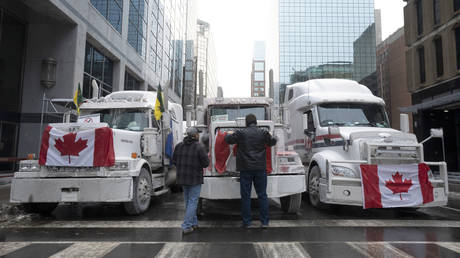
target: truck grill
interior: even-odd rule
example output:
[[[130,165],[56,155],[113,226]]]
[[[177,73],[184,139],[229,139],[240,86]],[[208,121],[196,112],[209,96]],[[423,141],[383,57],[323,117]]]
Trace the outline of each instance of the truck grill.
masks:
[[[50,172],[60,173],[61,172],[67,172],[88,173],[97,172],[101,169],[98,167],[69,167],[51,166],[46,166],[46,169]]]
[[[415,145],[411,146],[387,145],[369,145],[368,148],[370,155],[371,162],[374,164],[403,164],[419,162],[422,158],[421,151],[420,147]],[[369,157],[362,157],[367,160]]]

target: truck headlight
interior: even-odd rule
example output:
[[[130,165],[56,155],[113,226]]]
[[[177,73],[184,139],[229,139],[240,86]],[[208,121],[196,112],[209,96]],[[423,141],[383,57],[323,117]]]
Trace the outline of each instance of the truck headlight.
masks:
[[[20,162],[19,167],[19,172],[40,172],[40,165],[36,161],[34,162]]]
[[[129,163],[126,161],[122,162],[115,162],[115,165],[109,168],[111,170],[117,170],[115,171],[122,170],[128,170],[129,166]]]
[[[335,176],[340,176],[344,177],[357,178],[357,176],[355,172],[351,169],[346,167],[338,166],[332,166],[332,174]]]

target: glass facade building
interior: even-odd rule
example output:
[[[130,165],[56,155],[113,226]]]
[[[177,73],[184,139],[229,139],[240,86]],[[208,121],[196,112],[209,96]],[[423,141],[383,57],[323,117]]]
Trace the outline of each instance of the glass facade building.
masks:
[[[376,69],[376,35],[374,11],[374,0],[279,0],[279,51],[280,57],[280,97],[284,98],[284,89],[286,85],[300,81],[316,78],[344,78],[360,81],[371,75]]]

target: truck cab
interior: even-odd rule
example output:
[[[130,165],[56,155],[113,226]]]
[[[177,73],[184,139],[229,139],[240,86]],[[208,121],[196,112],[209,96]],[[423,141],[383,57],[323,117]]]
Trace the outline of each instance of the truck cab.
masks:
[[[448,188],[446,162],[428,162],[423,159],[423,145],[417,141],[415,135],[409,132],[407,115],[402,117],[402,124],[407,126],[401,130],[391,129],[385,109],[385,104],[383,100],[373,95],[367,87],[351,80],[335,79],[316,79],[287,86],[285,95],[284,122],[287,128],[286,133],[287,147],[298,152],[303,162],[308,168],[306,178],[309,198],[312,205],[320,208],[328,204],[363,205],[362,184],[360,170],[360,164],[393,165],[423,163],[439,168],[440,173],[438,177],[430,176],[430,181],[434,188],[435,201],[422,206],[438,206],[447,204]]]
[[[114,202],[124,203],[125,210],[130,214],[140,214],[149,208],[151,196],[161,195],[169,191],[168,186],[175,182],[175,171],[169,166],[173,147],[183,139],[182,124],[182,109],[180,105],[169,102],[168,109],[163,114],[161,119],[157,121],[154,116],[156,93],[140,91],[124,91],[112,93],[99,99],[86,100],[81,106],[78,121],[74,123],[50,123],[43,133],[39,160],[27,160],[21,162],[12,182],[10,202],[27,205],[31,210],[46,213],[51,212],[59,203]],[[101,159],[107,161],[100,164],[96,161]],[[99,131],[106,132],[103,136]]]
[[[236,154],[233,145],[223,147],[229,149],[226,155],[216,154],[216,148],[223,148],[218,144],[225,144],[223,138],[228,131],[234,131],[245,126],[245,116],[252,113],[257,117],[257,126],[279,137],[276,146],[267,148],[267,194],[269,198],[280,198],[282,208],[285,212],[294,213],[299,210],[301,201],[301,193],[305,191],[305,173],[304,168],[297,153],[284,150],[284,142],[283,125],[277,124],[271,120],[272,114],[272,100],[268,98],[207,98],[203,108],[198,108],[197,116],[197,126],[202,129],[201,140],[209,150],[211,165],[204,171],[204,182],[201,192],[201,198],[214,200],[229,199],[240,199],[239,171],[236,170]],[[251,198],[257,197],[254,190]]]

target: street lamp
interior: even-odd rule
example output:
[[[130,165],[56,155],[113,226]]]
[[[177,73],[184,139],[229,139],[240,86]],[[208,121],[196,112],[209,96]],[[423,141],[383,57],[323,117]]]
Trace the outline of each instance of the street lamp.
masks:
[[[42,59],[41,71],[40,84],[44,87],[49,89],[50,88],[54,87],[56,83],[56,69],[57,63],[55,59],[51,58],[47,58],[43,60]]]

